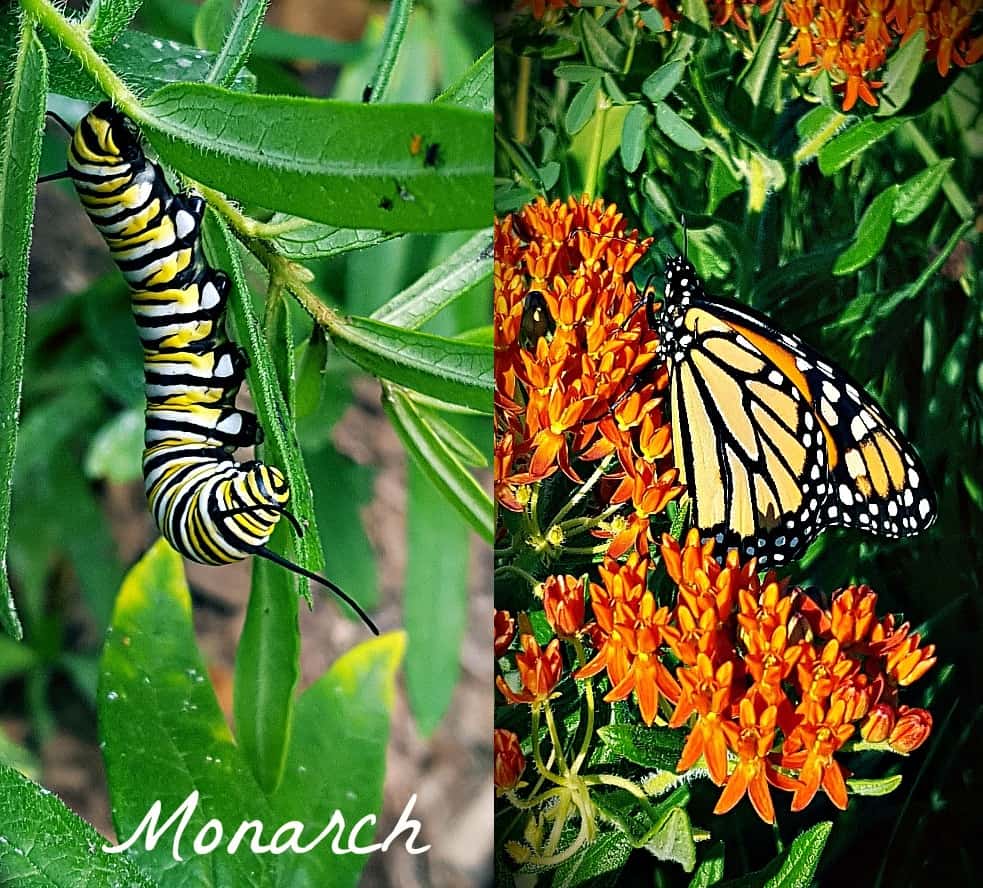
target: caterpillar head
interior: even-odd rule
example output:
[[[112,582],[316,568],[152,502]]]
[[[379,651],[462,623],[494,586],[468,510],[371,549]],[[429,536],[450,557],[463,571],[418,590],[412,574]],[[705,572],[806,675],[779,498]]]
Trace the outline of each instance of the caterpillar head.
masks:
[[[121,158],[130,163],[135,163],[143,158],[139,131],[129,119],[107,101],[99,104],[85,117],[76,134],[76,138],[84,138],[90,149],[94,148],[108,158]]]

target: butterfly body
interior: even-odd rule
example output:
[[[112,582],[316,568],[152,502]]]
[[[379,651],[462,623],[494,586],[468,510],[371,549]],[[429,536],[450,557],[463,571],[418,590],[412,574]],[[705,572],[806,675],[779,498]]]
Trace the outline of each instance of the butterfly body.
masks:
[[[924,467],[910,444],[868,394],[849,376],[795,336],[778,330],[767,318],[735,302],[708,296],[693,266],[683,256],[668,260],[664,302],[657,312],[651,287],[645,290],[649,325],[659,336],[659,354],[668,366],[674,449],[681,479],[693,498],[695,523],[705,538],[759,559],[759,564],[785,563],[799,557],[824,528],[835,525],[852,526],[887,537],[913,536],[931,525],[936,516],[935,501]]]

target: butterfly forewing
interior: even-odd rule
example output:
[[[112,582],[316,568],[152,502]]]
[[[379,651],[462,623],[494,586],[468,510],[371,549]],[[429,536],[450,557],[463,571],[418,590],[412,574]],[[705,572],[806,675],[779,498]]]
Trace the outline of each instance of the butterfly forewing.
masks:
[[[703,536],[766,563],[787,561],[799,556],[824,527],[836,524],[852,525],[888,536],[912,535],[932,524],[936,509],[924,470],[916,454],[872,399],[844,373],[794,336],[778,331],[765,317],[739,305],[707,296],[692,266],[679,256],[666,265],[666,301],[657,319],[661,355],[669,364],[674,443],[680,475],[693,497],[695,521]]]

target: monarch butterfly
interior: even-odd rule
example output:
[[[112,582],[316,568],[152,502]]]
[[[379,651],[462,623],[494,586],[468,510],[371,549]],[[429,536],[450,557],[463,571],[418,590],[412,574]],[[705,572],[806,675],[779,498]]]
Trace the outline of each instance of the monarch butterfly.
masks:
[[[661,309],[651,274],[637,307],[644,304],[649,328],[658,335],[658,357],[667,364],[675,457],[681,480],[690,491],[696,525],[704,539],[714,539],[723,549],[738,548],[744,556],[756,556],[761,565],[797,559],[826,526],[851,525],[887,537],[911,536],[928,528],[936,518],[935,499],[925,469],[912,446],[861,386],[794,335],[778,330],[767,317],[733,301],[709,296],[693,265],[683,256],[668,258]]]
[[[68,151],[68,170],[87,214],[103,236],[132,293],[132,309],[143,347],[147,404],[143,472],[149,505],[160,532],[176,550],[193,561],[208,564],[230,563],[252,555],[260,555],[325,586],[351,606],[376,635],[379,631],[358,604],[333,583],[286,560],[265,546],[283,514],[302,532],[297,520],[286,508],[291,492],[282,471],[256,460],[236,462],[233,450],[260,442],[261,430],[253,414],[235,408],[235,396],[245,376],[247,357],[226,335],[223,319],[231,285],[227,275],[206,265],[199,240],[205,205],[199,194],[173,194],[159,165],[145,157],[136,128],[107,102],[96,106],[75,128]]]

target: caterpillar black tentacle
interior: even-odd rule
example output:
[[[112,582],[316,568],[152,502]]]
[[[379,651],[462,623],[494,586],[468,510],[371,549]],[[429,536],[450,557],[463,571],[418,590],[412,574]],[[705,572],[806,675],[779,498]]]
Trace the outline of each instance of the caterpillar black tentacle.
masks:
[[[175,194],[167,184],[161,167],[144,154],[136,127],[108,103],[101,103],[74,130],[68,153],[68,168],[84,208],[103,237],[132,291],[132,309],[143,348],[147,403],[143,471],[149,506],[161,533],[176,550],[195,562],[224,565],[256,554],[328,588],[355,611],[376,635],[379,630],[359,605],[333,583],[271,551],[267,544],[279,519],[286,514],[300,533],[300,523],[286,508],[291,490],[281,470],[256,460],[236,462],[234,450],[260,442],[263,432],[254,414],[239,409],[234,402],[249,362],[245,353],[227,337],[223,322],[231,286],[228,275],[207,265],[199,239],[206,203],[197,193]]]

